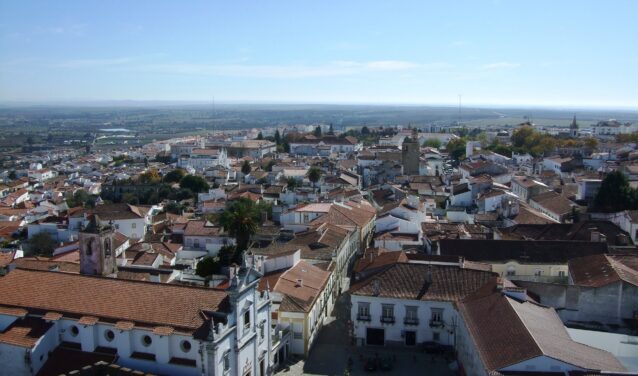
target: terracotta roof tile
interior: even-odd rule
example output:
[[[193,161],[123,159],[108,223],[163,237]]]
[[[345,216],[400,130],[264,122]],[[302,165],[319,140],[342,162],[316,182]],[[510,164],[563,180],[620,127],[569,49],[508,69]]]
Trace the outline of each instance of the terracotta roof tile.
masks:
[[[16,320],[2,332],[0,332],[0,343],[3,343],[15,346],[30,348],[32,348],[40,338],[48,331],[52,324],[48,323],[41,319],[32,317],[27,317]]]
[[[130,321],[142,326],[171,326],[186,332],[193,332],[207,323],[201,312],[224,312],[227,307],[227,293],[215,289],[130,281],[65,273],[16,269],[0,279],[0,304],[12,307],[20,307],[30,310],[53,311],[60,312],[67,316],[94,316],[106,321]]]
[[[388,268],[361,281],[351,288],[351,293],[357,295],[429,301],[458,301],[473,293],[493,280],[494,274],[490,272],[459,268],[455,266],[447,266],[401,263],[396,263]],[[378,290],[374,285],[378,283]]]

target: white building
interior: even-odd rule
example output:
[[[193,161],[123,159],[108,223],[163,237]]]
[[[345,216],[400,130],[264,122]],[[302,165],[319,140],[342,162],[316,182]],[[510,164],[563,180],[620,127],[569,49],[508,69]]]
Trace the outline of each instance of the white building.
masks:
[[[454,304],[494,280],[493,273],[475,270],[463,269],[457,266],[446,266],[411,263],[396,263],[390,267],[359,282],[351,287],[351,319],[354,324],[353,334],[358,345],[387,345],[416,346],[424,342],[433,341],[443,345],[453,345],[459,318]]]
[[[268,292],[259,293],[256,288],[260,275],[251,270],[236,271],[229,289],[225,290],[123,280],[58,272],[15,269],[0,279],[0,365],[6,375],[34,375],[46,368],[48,362],[67,362],[70,371],[76,369],[76,358],[83,353],[106,357],[119,365],[148,373],[178,375],[268,375],[272,373],[271,364],[270,299]]]
[[[220,166],[228,168],[229,164],[226,151],[225,149],[201,149],[197,148],[192,150],[190,154],[183,154],[179,156],[177,167],[184,168],[191,167],[197,171],[203,171],[211,167]]]

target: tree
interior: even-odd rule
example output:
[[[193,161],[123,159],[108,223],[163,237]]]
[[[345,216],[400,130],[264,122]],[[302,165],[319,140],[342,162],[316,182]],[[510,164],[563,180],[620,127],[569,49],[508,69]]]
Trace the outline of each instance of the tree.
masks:
[[[167,183],[173,183],[180,182],[182,178],[186,175],[185,171],[182,169],[176,169],[169,172],[164,176],[163,181]]]
[[[446,149],[451,157],[456,161],[460,161],[461,157],[465,155],[466,140],[462,138],[458,138],[456,139],[451,139],[446,146]]]
[[[221,266],[218,258],[210,256],[206,256],[197,263],[196,270],[196,274],[201,277],[205,278],[215,274],[219,273]]]
[[[164,206],[164,211],[168,213],[175,214],[179,215],[182,214],[183,209],[182,205],[174,201],[170,202]]]
[[[298,181],[293,177],[288,177],[286,181],[287,186],[289,190],[293,190],[299,187],[300,185]]]
[[[228,231],[230,235],[235,237],[238,252],[242,252],[247,249],[250,237],[256,231],[260,218],[260,213],[254,201],[243,197],[238,200],[229,203],[226,209],[222,214],[220,218],[220,223],[224,229]]]
[[[242,165],[241,170],[241,171],[244,175],[248,175],[252,170],[252,168],[248,160],[245,160]]]
[[[307,174],[308,178],[313,184],[314,185],[320,180],[322,172],[318,167],[311,167],[308,172]]]
[[[281,135],[278,129],[277,129],[274,136],[275,141],[276,145],[280,145],[281,143]]]
[[[31,250],[34,254],[45,256],[51,256],[55,247],[56,243],[51,237],[49,233],[45,232],[41,232],[34,235],[30,238],[28,242],[30,246]]]
[[[425,141],[423,144],[424,147],[428,147],[435,148],[437,149],[441,147],[441,142],[439,139],[433,138]]]
[[[317,126],[314,131],[314,133],[313,133],[315,137],[319,137],[318,138],[322,136],[322,133],[321,126]]]
[[[608,174],[603,181],[599,190],[594,200],[595,207],[600,210],[612,212],[615,212],[627,209],[638,209],[638,191],[630,187],[627,177],[621,171],[615,171]]]
[[[188,189],[194,193],[205,192],[209,190],[209,185],[205,179],[199,176],[191,175],[185,175],[180,181],[180,188]]]
[[[529,126],[524,126],[517,129],[512,133],[511,140],[514,147],[523,147],[527,144],[529,139],[533,136],[535,132],[533,128]]]
[[[234,262],[240,264],[242,260],[237,260],[241,253],[237,251],[237,248],[233,245],[226,245],[221,247],[218,253],[219,262],[221,266],[226,266],[224,267],[230,266]]]
[[[363,126],[361,129],[361,134],[365,136],[365,135],[369,135],[370,133],[370,131],[368,127],[367,126]]]
[[[266,171],[270,172],[272,171],[272,167],[276,164],[275,160],[271,159],[264,168]]]
[[[15,170],[11,170],[8,175],[8,178],[12,180],[15,180],[17,177],[16,172]]]
[[[138,178],[139,183],[144,184],[158,184],[162,179],[157,170],[156,169],[152,169],[148,171],[139,175],[139,180]]]
[[[263,134],[261,133],[263,132],[259,132],[257,136],[257,140],[263,140],[264,138]]]
[[[133,205],[137,205],[141,203],[140,202],[139,198],[135,193],[131,192],[125,192],[122,196],[122,197],[121,201],[125,203]]]
[[[596,150],[598,146],[598,140],[592,137],[589,137],[585,139],[584,142],[585,147],[590,148],[588,149]]]
[[[331,122],[329,126],[329,130],[328,134],[330,135],[334,135],[334,128],[332,123]]]
[[[144,161],[145,168],[148,168],[149,164],[149,161],[147,156],[146,158],[145,156]]]

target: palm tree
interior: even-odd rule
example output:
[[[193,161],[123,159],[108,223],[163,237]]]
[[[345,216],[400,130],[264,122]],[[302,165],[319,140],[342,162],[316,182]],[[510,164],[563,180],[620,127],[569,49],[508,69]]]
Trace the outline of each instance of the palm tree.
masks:
[[[322,171],[317,167],[311,167],[308,172],[308,178],[313,184],[313,186],[320,180]]]
[[[226,209],[221,215],[220,220],[220,224],[228,231],[230,235],[235,237],[237,245],[237,251],[241,252],[247,249],[250,238],[256,231],[260,218],[260,214],[259,210],[254,202],[247,198],[242,198],[229,204]]]

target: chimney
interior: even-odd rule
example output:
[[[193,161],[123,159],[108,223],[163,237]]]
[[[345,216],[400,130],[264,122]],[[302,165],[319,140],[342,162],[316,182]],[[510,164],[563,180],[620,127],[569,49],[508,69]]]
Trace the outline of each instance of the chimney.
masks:
[[[303,280],[299,278],[300,279],[296,279],[296,286],[294,287],[303,287]]]

